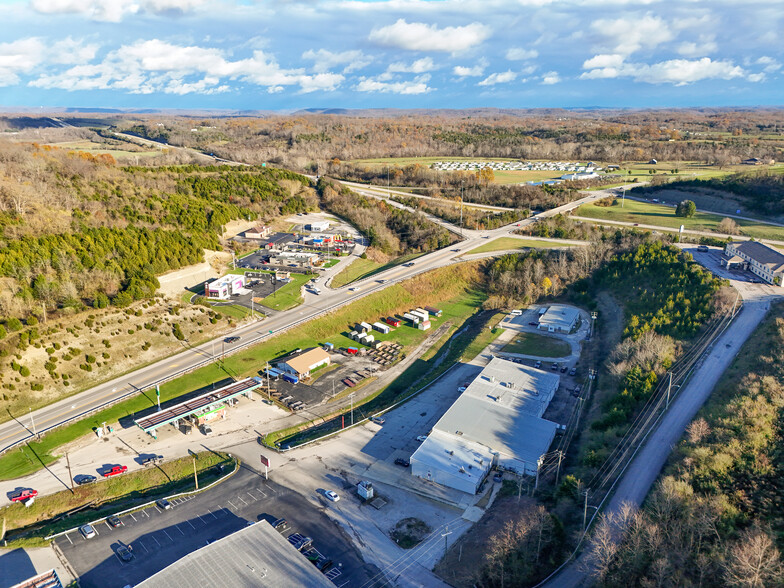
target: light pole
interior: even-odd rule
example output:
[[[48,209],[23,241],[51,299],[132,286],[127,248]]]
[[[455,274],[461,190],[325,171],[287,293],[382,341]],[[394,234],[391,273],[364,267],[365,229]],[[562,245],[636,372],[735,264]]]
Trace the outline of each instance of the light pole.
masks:
[[[195,488],[197,490],[199,489],[198,482],[196,463],[196,455],[193,451],[189,449],[188,452],[191,456],[193,461],[194,474]]]
[[[622,208],[624,207],[625,199],[625,186],[622,186]]]
[[[34,421],[34,418],[32,414],[32,409],[33,408],[29,407],[29,412],[31,420],[31,424],[33,431],[33,435],[37,438],[38,436],[36,432]]]
[[[351,406],[351,425],[352,427],[354,423],[353,412],[353,400],[354,394],[353,392],[348,396],[350,396]]]

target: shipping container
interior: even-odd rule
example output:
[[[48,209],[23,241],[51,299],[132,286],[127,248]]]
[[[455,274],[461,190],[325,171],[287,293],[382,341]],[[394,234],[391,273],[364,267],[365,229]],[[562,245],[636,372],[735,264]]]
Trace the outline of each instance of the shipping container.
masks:
[[[389,317],[385,319],[387,324],[388,324],[394,327],[399,327],[401,323],[401,321],[397,319],[392,317]]]
[[[358,349],[356,348],[350,347],[345,351],[350,355],[354,355],[358,353]]]

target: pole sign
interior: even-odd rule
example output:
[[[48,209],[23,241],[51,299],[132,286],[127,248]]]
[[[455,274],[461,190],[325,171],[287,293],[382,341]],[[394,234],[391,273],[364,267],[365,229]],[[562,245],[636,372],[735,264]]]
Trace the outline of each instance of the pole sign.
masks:
[[[271,467],[270,464],[269,459],[263,455],[260,455],[261,463],[266,467]]]

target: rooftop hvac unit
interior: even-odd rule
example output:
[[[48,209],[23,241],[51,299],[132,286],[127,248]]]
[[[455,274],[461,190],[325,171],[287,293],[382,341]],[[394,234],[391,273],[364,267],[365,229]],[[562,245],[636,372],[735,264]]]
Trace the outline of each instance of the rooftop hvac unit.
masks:
[[[465,468],[461,466],[459,469],[459,473],[466,473]]]
[[[495,376],[492,376],[491,374],[490,378],[490,382],[493,383],[495,382]]]
[[[449,450],[448,452],[450,456],[453,456],[454,454],[454,450]]]

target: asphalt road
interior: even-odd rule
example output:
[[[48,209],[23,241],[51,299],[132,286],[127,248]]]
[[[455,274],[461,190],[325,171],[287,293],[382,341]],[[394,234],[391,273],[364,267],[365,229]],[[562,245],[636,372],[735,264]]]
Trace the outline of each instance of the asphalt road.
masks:
[[[28,414],[16,415],[14,419],[0,424],[0,452],[34,437],[34,432],[39,434],[74,419],[85,416],[102,407],[151,388],[162,382],[211,362],[224,350],[227,354],[260,342],[292,327],[308,321],[417,274],[465,260],[460,255],[497,237],[508,235],[522,226],[533,223],[532,218],[490,231],[463,231],[466,238],[455,247],[449,247],[419,257],[411,267],[398,266],[351,285],[338,289],[324,289],[320,295],[306,294],[304,304],[286,312],[281,312],[270,318],[238,328],[230,335],[242,337],[239,342],[224,346],[221,338],[192,347],[184,341],[182,352],[72,396]],[[595,192],[579,200],[539,214],[539,217],[552,216],[575,208],[583,203],[606,196],[605,192]]]
[[[781,289],[748,281],[751,275],[747,272],[728,272],[718,266],[719,252],[713,248],[709,253],[699,253],[694,246],[685,246],[697,261],[723,277],[729,278],[744,299],[743,309],[728,328],[714,343],[710,351],[693,373],[667,412],[624,472],[604,512],[608,514],[618,514],[623,504],[641,505],[652,487],[671,452],[682,437],[685,429],[711,394],[715,386],[742,346],[763,319],[770,306],[771,302],[782,295]],[[573,588],[593,584],[588,571],[591,567],[590,556],[587,550],[542,586],[557,588]]]
[[[284,535],[296,532],[312,538],[314,547],[322,554],[335,562],[334,581],[337,586],[360,586],[378,573],[375,568],[366,564],[337,525],[298,493],[263,478],[258,472],[244,466],[232,478],[201,494],[173,500],[173,509],[166,511],[154,506],[122,517],[123,526],[114,528],[105,523],[95,524],[97,536],[86,541],[78,531],[59,537],[56,543],[79,576],[82,588],[116,588],[136,584],[191,552],[244,527],[250,522],[284,517],[292,527]],[[131,546],[135,558],[125,563],[115,554],[118,545]],[[326,509],[331,504],[324,500]],[[353,498],[344,496],[345,501]]]

